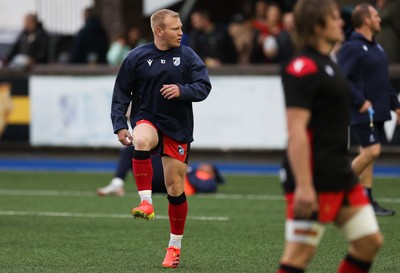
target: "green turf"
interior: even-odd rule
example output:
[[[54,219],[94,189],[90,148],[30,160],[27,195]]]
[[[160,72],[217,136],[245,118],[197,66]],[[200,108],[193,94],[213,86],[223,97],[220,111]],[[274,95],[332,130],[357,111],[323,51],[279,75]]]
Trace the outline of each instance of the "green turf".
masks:
[[[2,216],[0,218],[0,272],[165,272],[161,265],[169,235],[169,222],[163,218],[148,222],[127,218],[89,217],[58,217],[27,215],[23,216]],[[275,272],[281,255],[283,242],[284,203],[280,197],[281,191],[278,179],[274,177],[244,176],[229,176],[227,184],[218,190],[224,196],[193,196],[189,198],[189,216],[210,216],[228,217],[229,221],[201,221],[193,219],[188,219],[183,244],[181,266],[177,269],[182,272]],[[94,195],[94,190],[108,183],[110,174],[38,173],[0,172],[0,210],[3,214],[7,212],[62,212],[129,216],[130,208],[138,203],[138,199],[134,193],[134,186],[131,178],[127,186],[128,195],[121,198],[113,197],[99,198]],[[400,216],[378,218],[386,240],[371,272],[380,273],[400,273],[399,244],[400,232],[398,226]],[[346,242],[335,228],[329,226],[308,272],[336,272],[337,265],[346,252]],[[400,185],[398,179],[376,179],[375,190],[377,199],[382,201],[382,205],[392,208],[400,212]],[[156,215],[167,215],[167,201],[164,195],[155,195],[154,199]]]

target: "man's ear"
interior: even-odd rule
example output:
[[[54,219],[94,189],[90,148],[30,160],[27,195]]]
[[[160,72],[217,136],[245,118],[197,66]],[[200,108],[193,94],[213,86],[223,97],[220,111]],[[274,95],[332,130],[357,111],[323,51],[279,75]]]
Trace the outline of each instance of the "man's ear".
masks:
[[[155,31],[155,34],[160,37],[161,35],[162,37],[162,31],[163,31],[161,27],[157,27]]]
[[[368,16],[364,18],[364,24],[368,26],[370,26],[372,22],[371,17]]]

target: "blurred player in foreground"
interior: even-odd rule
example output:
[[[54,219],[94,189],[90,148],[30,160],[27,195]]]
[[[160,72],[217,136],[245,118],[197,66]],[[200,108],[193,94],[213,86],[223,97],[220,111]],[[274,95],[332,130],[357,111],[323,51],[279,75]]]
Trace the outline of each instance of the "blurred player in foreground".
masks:
[[[188,167],[188,171],[185,177],[185,183],[184,190],[186,197],[197,193],[212,193],[217,191],[218,186],[225,183],[225,180],[216,166],[208,163],[201,163],[196,166],[192,166]],[[122,149],[114,176],[109,184],[102,188],[97,189],[97,194],[100,196],[107,196],[111,195],[120,196],[124,195],[125,191],[124,186],[124,181],[126,176],[129,171],[132,172],[132,156],[134,149],[133,145]],[[151,157],[153,171],[152,188],[152,193],[166,193],[162,164],[160,154],[153,154]]]
[[[347,255],[341,263],[337,272],[342,273],[364,273],[369,271],[371,264],[383,241],[374,212],[362,187],[357,181],[348,159],[347,142],[347,129],[349,122],[350,90],[347,81],[335,63],[329,58],[329,54],[335,43],[343,40],[342,27],[343,23],[335,0],[299,0],[294,8],[295,28],[295,44],[299,51],[296,56],[284,69],[282,77],[286,103],[286,111],[288,130],[288,145],[281,176],[286,195],[287,205],[287,214],[285,238],[286,242],[278,273],[300,273],[304,272],[313,256],[325,230],[325,224],[334,222],[343,232],[350,244]]]
[[[124,61],[117,76],[113,94],[111,116],[115,133],[122,144],[128,146],[135,144],[135,149],[133,155],[133,167],[135,179],[141,201],[138,207],[132,208],[132,213],[135,218],[142,218],[148,220],[154,218],[154,211],[152,203],[152,182],[153,170],[150,156],[151,152],[160,147],[165,180],[169,204],[168,211],[170,223],[170,240],[162,267],[176,268],[180,264],[181,241],[183,236],[188,207],[184,187],[190,144],[193,140],[193,119],[192,102],[202,101],[207,97],[211,89],[211,85],[206,66],[191,48],[181,45],[182,34],[182,24],[178,13],[164,9],[155,12],[150,19],[154,38],[154,42],[140,46],[132,50]],[[129,131],[125,114],[131,101],[132,107],[130,121],[133,129],[131,135]]]

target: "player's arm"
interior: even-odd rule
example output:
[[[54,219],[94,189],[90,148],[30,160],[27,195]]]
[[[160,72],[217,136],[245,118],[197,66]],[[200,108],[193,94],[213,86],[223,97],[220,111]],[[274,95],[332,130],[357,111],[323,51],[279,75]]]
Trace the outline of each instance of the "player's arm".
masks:
[[[355,107],[361,112],[366,112],[369,107],[371,106],[369,101],[367,101],[363,94],[362,90],[359,90],[351,79],[354,78],[354,74],[356,73],[357,68],[359,59],[358,57],[360,49],[357,49],[345,42],[340,49],[337,55],[337,61],[342,71],[349,80],[350,85],[351,89],[351,104]]]
[[[316,193],[312,182],[310,145],[307,132],[307,125],[310,119],[310,111],[304,108],[288,107],[286,112],[288,131],[288,143],[287,152],[290,165],[294,175],[296,185],[294,199],[294,212],[296,217],[302,218],[306,218],[310,217],[312,213],[318,209]]]
[[[310,217],[312,213],[318,209],[316,193],[313,184],[310,141],[308,135],[308,127],[311,117],[311,110],[315,102],[315,98],[318,93],[320,82],[319,69],[317,65],[313,60],[306,57],[300,57],[295,59],[287,66],[282,75],[285,97],[288,140],[287,154],[290,166],[291,167],[296,185],[294,195],[294,213],[296,218],[306,218]]]
[[[210,80],[208,75],[208,71],[204,63],[200,58],[195,52],[191,50],[191,61],[189,74],[191,81],[189,84],[179,85],[180,93],[180,99],[193,102],[197,102],[206,99],[209,94],[211,90],[211,85]]]
[[[132,91],[134,88],[134,80],[133,60],[126,58],[121,67],[119,71],[115,82],[112,99],[111,110],[111,118],[115,135],[118,134],[118,137],[121,143],[125,145],[131,145],[131,137],[128,130],[127,118],[126,114],[130,104],[132,100]]]

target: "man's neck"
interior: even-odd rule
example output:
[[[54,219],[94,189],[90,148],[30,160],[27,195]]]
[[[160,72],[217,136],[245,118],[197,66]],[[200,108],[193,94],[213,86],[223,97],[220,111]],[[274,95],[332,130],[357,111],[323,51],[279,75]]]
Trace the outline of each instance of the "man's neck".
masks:
[[[157,39],[154,39],[154,43],[157,49],[163,51],[165,51],[169,49],[169,47],[168,47],[163,43]]]
[[[319,52],[320,54],[324,55],[329,56],[330,53],[333,47],[333,44],[329,42],[324,39],[321,39],[317,40],[317,41],[315,50]]]
[[[360,27],[362,28],[357,28],[355,31],[360,34],[364,36],[368,41],[372,41],[373,39],[373,35],[374,35],[372,31],[371,32],[370,28],[366,27]]]

